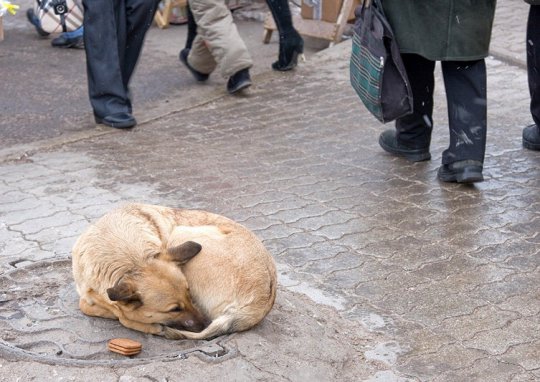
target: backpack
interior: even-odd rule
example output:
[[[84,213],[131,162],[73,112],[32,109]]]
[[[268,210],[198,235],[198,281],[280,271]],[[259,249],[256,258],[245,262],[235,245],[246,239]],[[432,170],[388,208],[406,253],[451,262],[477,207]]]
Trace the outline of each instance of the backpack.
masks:
[[[37,0],[35,10],[35,14],[39,19],[41,23],[41,28],[48,33],[53,33],[70,32],[80,28],[83,24],[83,7],[80,0]]]

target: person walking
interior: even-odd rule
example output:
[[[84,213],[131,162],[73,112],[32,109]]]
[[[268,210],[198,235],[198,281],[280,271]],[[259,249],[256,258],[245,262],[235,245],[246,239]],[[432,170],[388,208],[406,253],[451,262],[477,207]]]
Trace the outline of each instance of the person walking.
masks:
[[[228,79],[227,90],[231,95],[237,93],[251,85],[249,70],[253,64],[252,59],[244,42],[239,34],[230,10],[224,0],[189,0],[189,5],[197,27],[197,32],[190,49],[184,48],[180,53],[180,60],[190,71],[197,81],[204,81],[208,79],[210,74],[215,70],[219,62],[222,76]]]
[[[116,128],[130,128],[136,125],[136,121],[132,114],[132,107],[128,85],[140,55],[146,33],[152,22],[160,0],[83,0],[84,12],[84,42],[87,61],[87,72],[89,96],[96,123]]]
[[[522,141],[523,147],[532,150],[540,150],[540,0],[523,0],[530,5],[530,7],[527,24],[526,39],[527,66],[528,76],[528,83],[531,100],[530,105],[530,109],[534,124],[524,128],[522,135]]]
[[[446,182],[470,183],[482,181],[487,129],[486,73],[485,58],[488,54],[496,0],[383,0],[383,7],[397,40],[413,93],[413,113],[395,121],[395,129],[384,131],[379,138],[379,144],[386,151],[413,161],[422,161],[431,159],[430,146],[433,123],[434,72],[436,61],[440,61],[444,80],[448,109],[448,119],[450,135],[449,147],[442,154],[442,164],[437,175],[439,180]]]

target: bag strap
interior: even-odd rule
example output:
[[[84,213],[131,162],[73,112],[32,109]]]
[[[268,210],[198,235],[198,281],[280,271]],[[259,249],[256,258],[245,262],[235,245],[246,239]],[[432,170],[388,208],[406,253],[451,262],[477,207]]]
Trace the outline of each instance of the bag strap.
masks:
[[[386,17],[382,3],[382,0],[363,0],[362,5],[363,8],[369,8],[370,6],[374,6],[377,11],[386,19]]]

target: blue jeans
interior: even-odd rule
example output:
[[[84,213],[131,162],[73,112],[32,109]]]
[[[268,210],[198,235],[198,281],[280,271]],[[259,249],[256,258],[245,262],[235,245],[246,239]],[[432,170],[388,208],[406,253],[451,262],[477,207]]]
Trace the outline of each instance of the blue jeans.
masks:
[[[67,39],[73,39],[78,38],[83,36],[84,28],[82,25],[81,27],[73,31],[69,32],[63,32],[62,35]]]

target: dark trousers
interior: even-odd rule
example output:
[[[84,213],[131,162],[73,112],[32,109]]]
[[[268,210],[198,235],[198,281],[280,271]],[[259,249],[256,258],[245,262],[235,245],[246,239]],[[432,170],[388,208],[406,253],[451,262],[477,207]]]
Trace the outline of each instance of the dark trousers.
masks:
[[[531,97],[531,101],[530,108],[533,120],[537,126],[540,126],[540,6],[531,5],[530,8],[527,26],[527,42],[526,46],[528,77],[529,89]]]
[[[483,59],[474,61],[442,61],[441,66],[445,86],[448,108],[448,116],[450,135],[450,143],[448,149],[443,152],[442,163],[448,164],[461,160],[477,160],[483,162],[485,153],[487,121],[486,82],[486,72],[485,61]],[[433,125],[433,102],[435,62],[414,54],[403,54],[402,56],[412,89],[414,102],[413,113],[396,121],[397,136],[399,141],[412,148],[424,148],[429,147]]]
[[[84,37],[87,65],[87,76],[90,102],[96,115],[102,118],[108,115],[123,112],[131,113],[132,109],[129,94],[128,85],[138,60],[142,47],[145,35],[153,20],[159,0],[83,0],[84,12]]]

